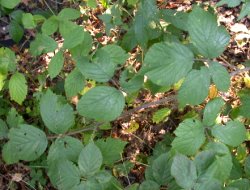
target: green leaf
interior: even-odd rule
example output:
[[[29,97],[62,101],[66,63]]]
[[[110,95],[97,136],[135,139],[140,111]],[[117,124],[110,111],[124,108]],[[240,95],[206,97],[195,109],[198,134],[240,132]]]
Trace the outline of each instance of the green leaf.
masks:
[[[11,99],[15,101],[16,102],[21,105],[22,103],[25,99],[27,95],[28,88],[27,87],[26,80],[23,74],[19,73],[15,73],[15,74],[11,76],[9,83],[9,90]]]
[[[191,38],[191,41],[196,47],[200,53],[202,55],[207,58],[213,58],[217,57],[222,54],[229,42],[230,38],[229,34],[223,26],[218,26],[217,23],[216,17],[210,13],[197,6],[192,10],[188,18],[188,31]]]
[[[79,169],[75,166],[73,162],[66,160],[61,160],[56,164],[49,167],[48,175],[53,184],[57,186],[59,190],[68,190],[72,188],[76,185],[80,183],[80,174]]]
[[[172,162],[171,163],[170,158],[171,158],[168,153],[163,153],[165,154],[162,154],[157,158],[153,161],[152,165],[152,169],[153,177],[158,184],[161,185],[167,185],[172,179],[171,172],[170,170]]]
[[[137,47],[137,40],[136,40],[134,28],[132,26],[132,29],[131,27],[123,37],[121,42],[121,46],[127,51],[131,51],[136,45]]]
[[[96,0],[87,0],[87,6],[91,8],[96,8],[97,7],[97,3]]]
[[[19,24],[21,25],[22,23],[22,14],[25,12],[23,10],[17,9],[19,10],[15,10],[8,15]]]
[[[82,27],[78,26],[75,28],[70,32],[65,35],[64,38],[63,48],[66,49],[70,49],[75,47],[80,44],[84,41],[85,33]]]
[[[220,181],[216,179],[210,178],[212,179],[208,178],[206,179],[199,180],[196,184],[195,183],[194,190],[222,190],[222,185]]]
[[[43,23],[41,30],[42,28],[42,33],[47,35],[51,35],[57,31],[59,26],[59,23],[56,16],[52,16],[48,19],[44,21],[46,22]]]
[[[225,103],[222,98],[216,98],[211,100],[210,100],[206,106],[204,110],[203,117],[203,124],[207,126],[211,126],[211,125],[215,124],[215,121],[218,116],[218,115],[222,109],[222,108]]]
[[[164,108],[157,110],[153,115],[153,122],[157,124],[164,120],[165,119],[170,115],[171,111],[169,108]]]
[[[119,91],[114,88],[105,86],[100,86],[92,89],[82,96],[77,105],[77,109],[80,114],[81,115],[90,118],[102,121],[111,121],[117,118],[122,112],[125,105],[125,102],[123,94]]]
[[[209,167],[215,160],[216,153],[214,151],[210,150],[204,150],[206,151],[199,152],[195,157],[194,162],[197,170],[198,176],[200,176],[204,175]]]
[[[109,14],[103,13],[105,14],[100,15],[99,18],[101,19],[105,26],[105,31],[108,36],[110,35],[110,30],[116,26],[113,24],[113,17],[110,12]]]
[[[250,1],[247,0],[243,5],[239,16],[237,20],[240,20],[246,16],[249,16],[250,14]]]
[[[77,67],[83,75],[87,78],[92,79],[98,82],[106,82],[110,80],[113,76],[115,71],[116,66],[112,63],[109,55],[107,54],[99,54],[99,56],[95,58],[94,62],[92,63],[91,63],[84,57],[79,58],[77,62]]]
[[[198,120],[191,119],[187,119],[183,121],[174,132],[177,137],[176,137],[172,143],[173,148],[179,152],[186,155],[194,155],[204,142],[205,142],[205,138],[204,129],[201,122]]]
[[[149,180],[145,180],[147,181],[142,181],[144,182],[140,185],[139,190],[159,190],[160,186],[160,184],[159,186],[156,182]]]
[[[138,1],[139,0],[127,0],[128,5],[132,5],[135,6]]]
[[[208,166],[207,167],[204,174],[203,173],[204,178],[212,178],[217,179],[224,183],[225,180],[229,178],[232,168],[233,164],[232,163],[232,159],[231,154],[227,146],[221,143],[216,142],[211,142],[207,144],[206,149],[207,150],[215,152],[216,156],[215,155],[215,160]]]
[[[244,166],[244,170],[247,176],[250,177],[250,157],[249,154],[245,160]]]
[[[120,76],[120,80],[119,82],[121,86],[121,87],[123,90],[124,91],[128,94],[132,94],[132,93],[136,92],[142,88],[144,81],[144,76],[140,75],[138,75],[134,74],[133,77],[130,78],[129,76],[130,74],[128,70],[129,69],[127,69],[123,71]]]
[[[78,163],[80,169],[81,175],[85,176],[86,177],[90,177],[92,176],[99,171],[103,161],[103,157],[101,152],[99,148],[92,142],[85,147],[84,147],[79,156]]]
[[[249,113],[250,105],[250,92],[249,90],[245,91],[247,90],[244,90],[240,92],[239,95],[240,96],[241,106],[239,107],[239,111],[240,115],[241,115],[247,118],[250,118],[250,111]]]
[[[216,62],[211,62],[209,65],[209,71],[213,81],[217,88],[222,91],[227,91],[229,89],[230,85],[230,76],[228,72],[220,63]]]
[[[228,7],[235,7],[239,5],[240,5],[240,4],[242,0],[223,0],[219,1],[216,5],[218,7],[219,6],[223,6],[221,5],[227,4]]]
[[[7,74],[1,74],[0,72],[0,92],[2,90],[5,84],[6,78],[7,78]]]
[[[84,32],[84,39],[82,43],[71,49],[70,50],[70,51],[72,55],[72,57],[76,58],[84,56],[88,56],[89,53],[92,47],[93,40],[92,39],[91,34],[90,36],[89,32]]]
[[[182,11],[178,11],[171,9],[164,9],[160,11],[162,12],[161,13],[164,20],[172,24],[176,27],[182,30],[187,31],[188,25],[187,27],[188,23],[188,15],[189,17],[188,13]]]
[[[205,99],[207,97],[210,83],[210,77],[208,71],[209,70],[205,67],[202,67],[201,70],[193,70],[188,74],[181,87],[178,93],[178,99],[180,107],[184,107],[187,104],[196,105],[202,103]]]
[[[1,119],[0,120],[0,140],[2,140],[6,138],[7,138],[8,134],[8,128],[5,122]]]
[[[76,24],[70,21],[66,20],[62,21],[61,19],[59,22],[59,31],[63,38],[71,36],[69,35],[72,34],[72,30],[73,31],[77,28],[78,28],[80,27]],[[74,35],[75,37],[75,34]],[[77,36],[76,37],[77,39]]]
[[[20,124],[24,123],[24,120],[22,116],[18,114],[18,113],[15,108],[12,107],[8,113],[7,118],[7,123],[10,128],[14,128],[19,126]]]
[[[79,10],[74,9],[70,8],[66,8],[62,9],[58,15],[58,18],[62,20],[74,20],[80,17],[81,14],[80,14]]]
[[[16,57],[14,52],[8,48],[0,48],[0,73],[4,76],[6,76],[8,72],[9,71],[14,72],[16,69]]]
[[[33,29],[37,26],[36,25],[33,15],[30,13],[23,13],[22,18],[22,22],[25,29]]]
[[[18,5],[21,1],[22,0],[0,0],[0,4],[4,7],[10,9],[12,9]]]
[[[39,129],[31,125],[30,125],[23,124],[18,127],[20,128],[11,128],[8,137],[9,137],[9,141],[8,143],[12,145],[10,145],[12,150],[16,155],[19,160],[30,161],[36,160],[38,158],[43,154],[46,148],[48,143],[47,140],[45,133]]]
[[[241,144],[246,138],[246,131],[245,126],[241,123],[237,121],[231,121],[227,123],[226,126],[221,126],[217,125],[212,128],[212,135],[219,140],[224,143],[231,146],[235,147]]]
[[[147,53],[144,61],[144,65],[141,72],[147,73],[145,75],[153,82],[158,85],[163,86],[169,86],[174,84],[187,75],[188,72],[192,69],[193,61],[193,54],[188,48],[183,45],[176,43],[157,43],[151,47]]]
[[[74,125],[74,113],[72,107],[68,104],[63,103],[59,98],[58,96],[54,94],[49,90],[48,90],[45,95],[41,98],[40,105],[40,111],[42,119],[48,129],[57,134],[60,134],[65,132],[71,127]]]
[[[85,79],[83,75],[81,73],[76,67],[67,77],[65,80],[64,89],[65,87],[66,96],[69,97],[69,98],[74,96],[82,90],[84,90],[83,89],[85,85]]]
[[[243,175],[243,170],[242,165],[239,160],[235,157],[232,157],[232,160],[233,164],[232,169],[230,173],[230,178],[231,180],[235,180],[241,178]]]
[[[111,62],[117,65],[123,65],[125,63],[129,56],[128,55],[121,47],[117,45],[111,44],[112,45],[107,45],[101,48],[101,50],[105,51],[108,55],[110,55]],[[98,52],[97,53],[98,55]]]
[[[12,39],[17,43],[22,39],[24,32],[24,30],[17,21],[13,20],[10,22],[9,29],[9,33]]]
[[[66,137],[58,138],[50,147],[47,159],[49,164],[54,164],[59,161],[64,160],[68,160],[73,162],[77,162],[79,154],[83,148],[82,142],[78,140],[78,139],[67,136]]]
[[[44,34],[37,34],[35,40],[31,42],[30,47],[30,52],[33,56],[37,56],[44,53],[52,52],[57,48],[57,44],[55,40],[48,36]]]
[[[234,181],[228,184],[230,185],[226,186],[229,187],[236,188],[238,190],[249,190],[250,188],[250,180],[248,179],[247,179],[241,178],[243,179],[239,179]]]
[[[8,141],[7,143],[5,143],[2,149],[2,156],[3,160],[7,163],[5,164],[11,164],[18,163],[19,159],[16,154],[16,152],[12,152],[16,150],[15,149],[14,145],[9,143]]]
[[[100,150],[102,154],[103,158],[103,164],[110,165],[114,164],[114,162],[119,160],[121,159],[121,155],[125,146],[126,146],[127,142],[121,141],[121,140],[108,137],[107,139],[101,139],[96,141],[96,146],[99,147]]]
[[[60,51],[56,53],[51,60],[48,67],[48,71],[51,79],[55,78],[61,71],[63,67],[64,62],[64,58],[63,53],[64,52]]]
[[[134,31],[137,41],[142,47],[146,47],[148,42],[150,38],[149,33],[150,28],[150,24],[154,23],[158,18],[157,19],[158,10],[155,1],[147,1],[143,0],[140,5],[135,17],[134,22]]]
[[[173,162],[171,168],[171,174],[176,180],[177,184],[183,188],[187,189],[191,189],[194,185],[197,179],[197,174],[195,164],[185,156],[183,155],[178,155],[174,157]]]

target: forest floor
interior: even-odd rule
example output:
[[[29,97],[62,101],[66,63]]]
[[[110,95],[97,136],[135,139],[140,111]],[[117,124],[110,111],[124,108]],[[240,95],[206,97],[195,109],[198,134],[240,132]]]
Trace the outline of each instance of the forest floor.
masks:
[[[145,166],[144,161],[152,152],[152,149],[158,141],[162,140],[164,134],[168,132],[172,132],[189,112],[191,109],[187,108],[181,112],[176,109],[174,109],[165,121],[158,124],[153,122],[153,114],[157,109],[166,107],[175,108],[175,102],[173,101],[166,105],[151,104],[145,108],[134,110],[128,114],[112,123],[112,129],[105,132],[103,136],[111,136],[129,142],[125,149],[123,156],[123,161],[130,161],[134,164],[128,174],[118,176],[125,186],[137,182],[141,182],[144,177]],[[216,8],[218,15],[218,20],[220,24],[225,26],[230,33],[231,37],[231,42],[223,54],[217,60],[228,66],[229,71],[232,71],[234,67],[241,67],[242,63],[250,60],[250,20],[246,18],[236,21],[240,11],[240,7],[232,8],[228,8],[224,6]],[[18,54],[21,67],[25,71],[29,71],[30,75],[35,76],[40,69],[48,64],[48,60],[50,55],[46,55],[36,60],[32,60],[26,49],[28,46],[28,41],[34,37],[34,31],[30,30],[25,32],[25,39],[18,45],[12,43],[7,31],[9,19],[8,17],[2,17],[2,22],[0,22],[0,41],[3,42]],[[29,189],[25,181],[30,181],[30,169],[23,164],[18,164],[10,166],[4,165],[0,159],[0,190],[8,188],[24,190]],[[87,11],[83,21],[86,28],[96,40],[103,45],[111,43],[115,40],[116,35],[107,36],[105,33],[105,27],[101,20],[97,17],[105,11],[103,7],[99,6],[91,11]],[[36,10],[47,10],[52,9],[57,12],[61,9],[67,7],[78,7],[78,4],[73,4],[68,1],[47,1],[46,5],[44,1],[22,0],[23,3],[19,7],[26,12],[32,12]],[[129,110],[146,103],[156,102],[162,97],[174,94],[174,92],[151,94],[149,91],[145,90],[140,93],[135,102],[127,109]],[[177,0],[168,0],[167,2],[158,0],[158,5],[160,9],[165,9],[190,10],[192,6],[201,1]],[[226,96],[230,102],[237,104],[238,97],[236,96],[237,89],[241,89],[245,84],[243,78],[244,74],[232,76],[232,90]],[[137,67],[139,63],[136,59],[137,50],[136,48],[130,53],[131,57],[129,60],[133,66]],[[38,85],[36,81],[32,81],[28,91],[33,91]],[[217,0],[211,1],[202,1],[215,7]],[[45,189],[53,189],[49,183],[44,186]],[[54,81],[48,81],[48,86],[53,84]],[[18,110],[22,111],[22,108],[17,106]],[[71,70],[70,66],[64,70]],[[32,64],[24,64],[28,62],[32,62]],[[61,38],[57,38],[59,43]],[[24,119],[29,120],[29,118]]]

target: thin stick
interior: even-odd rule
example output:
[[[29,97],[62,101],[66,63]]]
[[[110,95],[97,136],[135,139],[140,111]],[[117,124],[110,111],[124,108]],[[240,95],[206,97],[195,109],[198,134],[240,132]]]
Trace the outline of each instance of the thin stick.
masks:
[[[119,117],[116,119],[121,119],[130,115],[134,113],[143,109],[149,108],[150,107],[157,106],[168,103],[169,102],[177,100],[175,99],[177,98],[173,95],[166,97],[156,101],[143,104],[142,105],[130,110],[125,112]]]
[[[55,13],[46,1],[47,0],[43,0],[43,1],[46,5],[53,15],[57,15]]]
[[[247,67],[243,69],[239,69],[231,73],[230,74],[231,77],[233,77],[238,74],[245,72],[250,71],[250,67]]]
[[[88,127],[89,128],[84,128],[69,132],[65,134],[55,135],[46,137],[50,140],[55,139],[59,137],[70,136],[78,134],[83,132],[95,130],[95,129],[98,130],[98,127],[103,124],[105,123],[98,123],[94,126]]]
[[[221,59],[225,64],[222,65],[227,66],[233,69],[237,69],[237,67],[229,63],[226,59],[221,56],[218,58]]]
[[[142,104],[142,105],[128,111],[123,113],[120,117],[116,118],[118,119],[121,119],[130,115],[134,113],[143,109],[150,108],[148,107],[158,106],[174,100],[176,99],[174,95],[172,95],[167,97],[166,97],[156,101],[148,103]],[[94,131],[99,130],[99,127],[104,124],[104,122],[101,122],[97,123],[93,126],[85,128],[80,129],[63,134],[55,135],[46,137],[50,140],[55,139],[60,137],[76,135],[77,134],[88,131]]]

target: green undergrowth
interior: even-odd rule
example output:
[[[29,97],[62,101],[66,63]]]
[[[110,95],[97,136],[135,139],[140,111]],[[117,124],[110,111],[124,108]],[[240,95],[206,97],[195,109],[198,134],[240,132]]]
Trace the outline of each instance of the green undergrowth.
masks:
[[[22,56],[7,47],[0,48],[0,134],[2,159],[7,166],[21,162],[30,169],[30,181],[26,182],[31,189],[44,189],[49,182],[58,190],[158,190],[162,189],[175,190],[250,190],[250,157],[248,153],[250,106],[250,91],[246,87],[237,92],[241,103],[236,106],[227,101],[223,95],[229,91],[232,77],[223,63],[217,61],[229,44],[231,36],[224,26],[218,25],[215,7],[203,4],[195,5],[187,12],[168,9],[159,9],[154,0],[130,0],[110,1],[106,0],[81,2],[72,1],[71,5],[79,5],[77,9],[65,8],[57,12],[28,13],[23,11],[18,7],[20,0],[0,0],[1,16],[9,18],[9,34],[18,45],[26,31],[33,31],[35,35],[28,50],[30,61],[38,60],[41,56],[52,55],[48,67],[42,66],[41,72],[35,73],[24,69],[26,65],[20,65]],[[112,123],[126,114],[127,105],[133,105],[137,95],[146,89],[154,94],[175,90],[178,110],[182,111],[187,105],[194,109],[185,115],[173,134],[167,132],[161,141],[157,142],[151,155],[145,159],[143,165],[147,165],[144,180],[127,186],[122,183],[118,175],[114,175],[114,170],[128,178],[130,170],[134,167],[134,163],[123,159],[123,152],[128,143],[118,138],[107,137],[102,134],[112,129]],[[87,14],[99,7],[106,11],[98,17],[104,24],[107,37],[117,35],[114,41],[104,45],[98,42],[98,38],[85,29],[84,20]],[[250,1],[222,0],[216,5],[229,7],[242,6],[238,21],[250,14]],[[153,113],[153,123],[157,124],[166,121],[171,113],[171,108],[163,108]],[[136,61],[141,64],[139,70],[130,64],[129,59],[134,53],[137,57]],[[207,98],[212,86],[219,91],[218,96]],[[197,113],[197,105],[204,108]],[[73,98],[78,99],[74,104]],[[237,69],[236,74],[242,71]],[[134,124],[135,130],[139,127]]]

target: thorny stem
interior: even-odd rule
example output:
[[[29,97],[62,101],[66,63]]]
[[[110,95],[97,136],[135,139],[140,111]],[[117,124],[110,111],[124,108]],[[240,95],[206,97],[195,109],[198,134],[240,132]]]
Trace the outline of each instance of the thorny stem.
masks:
[[[156,101],[148,103],[142,104],[142,105],[128,111],[123,112],[123,114],[117,119],[121,119],[130,115],[136,112],[150,107],[157,106],[168,103],[177,99],[175,97],[174,95],[171,95],[169,96]],[[77,134],[88,131],[94,131],[99,130],[99,127],[104,124],[106,124],[103,122],[99,122],[90,127],[78,129],[74,131],[73,131],[63,134],[55,135],[46,137],[50,140],[55,139],[60,137],[76,135]]]
[[[152,107],[157,106],[171,102],[176,101],[176,97],[175,95],[171,95],[169,96],[168,96],[156,101],[143,104],[130,110],[124,112],[116,119],[119,120],[125,118],[130,115],[136,112]],[[96,124],[90,127],[80,129],[63,134],[58,135],[48,136],[48,139],[54,139],[59,137],[76,135],[77,134],[88,131],[95,131],[99,130],[99,127],[105,123],[103,122],[99,122],[101,123],[96,123]],[[250,71],[250,67],[247,67],[243,69],[239,69],[231,73],[230,76],[232,77],[243,72],[245,72]]]
[[[250,67],[247,67],[243,69],[239,69],[231,73],[230,74],[231,77],[235,77],[234,76],[243,72],[245,72],[250,71]]]
[[[143,104],[142,105],[132,109],[128,111],[126,111],[119,117],[117,118],[120,119],[121,119],[130,115],[141,110],[145,109],[150,107],[157,106],[171,102],[176,100],[176,99],[175,95],[171,95],[169,96],[168,96],[156,101]]]
[[[250,67],[247,67],[243,69],[239,69],[235,66],[229,63],[226,59],[221,56],[219,57],[223,62],[224,63],[220,63],[224,66],[230,68],[236,70],[230,73],[231,78],[232,77],[234,77],[234,76],[243,72],[245,72],[250,71]],[[208,62],[211,60],[201,58],[197,58],[193,60],[199,61]]]

